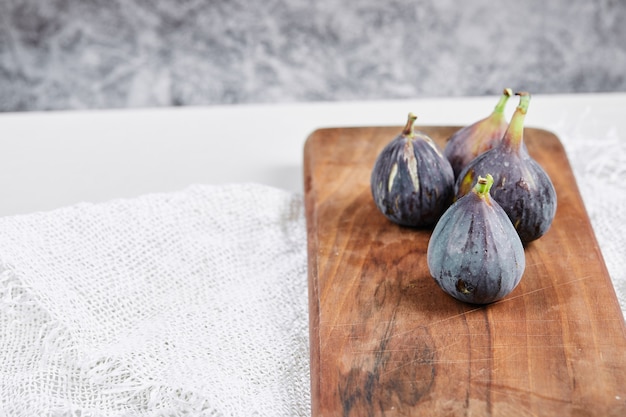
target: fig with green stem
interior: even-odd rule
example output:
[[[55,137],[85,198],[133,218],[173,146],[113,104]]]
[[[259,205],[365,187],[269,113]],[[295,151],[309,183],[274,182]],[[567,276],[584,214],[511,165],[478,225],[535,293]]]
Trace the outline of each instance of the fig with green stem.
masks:
[[[524,244],[538,239],[548,231],[556,214],[557,200],[556,191],[548,174],[529,154],[524,144],[524,122],[531,96],[526,92],[519,92],[520,100],[501,142],[492,149],[480,155],[462,170],[455,184],[456,199],[471,191],[478,177],[490,173],[495,180],[490,194],[506,212]]]
[[[451,166],[436,143],[427,134],[415,130],[414,123],[417,117],[413,113],[409,113],[407,122],[402,132],[383,148],[377,157],[370,178],[371,192],[375,203],[380,212],[391,221],[404,226],[421,227],[432,226],[452,202],[454,194],[454,176]]]
[[[444,154],[450,163],[454,172],[455,178],[459,175],[460,171],[474,158],[492,148],[500,142],[508,126],[504,112],[508,99],[514,94],[510,88],[505,88],[497,104],[492,112],[489,116],[470,125],[464,127],[454,133],[448,140],[444,150]]]
[[[525,256],[523,244],[505,212],[490,195],[490,190],[493,184],[493,177],[487,173],[486,177],[481,177],[470,192],[459,199],[444,213],[435,227],[428,244],[427,261],[430,273],[442,290],[458,300],[475,304],[487,304],[501,299],[509,294],[519,283],[525,269]]]

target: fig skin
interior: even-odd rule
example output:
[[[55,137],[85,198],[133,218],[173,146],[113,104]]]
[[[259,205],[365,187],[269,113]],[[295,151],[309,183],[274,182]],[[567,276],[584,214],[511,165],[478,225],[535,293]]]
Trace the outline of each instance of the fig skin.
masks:
[[[523,125],[531,95],[525,92],[519,92],[520,103],[516,109],[508,128],[500,144],[475,158],[460,174],[455,184],[455,197],[459,198],[471,190],[478,177],[490,173],[494,179],[494,185],[491,190],[491,195],[506,212],[518,233],[524,245],[528,244],[544,235],[549,229],[556,214],[557,202],[557,197],[555,189],[549,176],[543,169],[527,152],[523,139]]]
[[[505,88],[497,104],[492,112],[489,116],[462,128],[454,133],[448,140],[444,149],[444,155],[450,163],[454,172],[455,178],[457,178],[463,168],[469,164],[474,158],[497,145],[501,140],[508,127],[508,122],[505,117],[504,112],[508,99],[514,94],[510,88]]]
[[[370,177],[371,192],[378,210],[389,220],[399,225],[413,227],[428,227],[434,225],[446,209],[451,205],[454,195],[454,175],[451,167],[441,150],[427,134],[414,130],[415,115],[410,113],[404,130],[381,150],[377,158]]]
[[[442,290],[458,300],[473,304],[488,304],[506,297],[520,282],[525,269],[525,256],[523,244],[505,212],[494,199],[490,197],[489,191],[494,179],[488,174],[486,178],[481,178],[470,192],[458,200],[444,213],[435,227],[429,241],[427,252],[427,261],[430,273]]]

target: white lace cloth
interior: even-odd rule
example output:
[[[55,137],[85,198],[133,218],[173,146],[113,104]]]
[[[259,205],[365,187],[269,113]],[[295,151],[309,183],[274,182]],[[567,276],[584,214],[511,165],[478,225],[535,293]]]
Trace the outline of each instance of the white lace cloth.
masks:
[[[0,416],[35,416],[309,416],[310,410],[305,220],[302,196],[262,185],[240,184],[227,186],[194,186],[176,193],[150,195],[100,204],[82,204],[49,212],[0,219]],[[623,184],[626,177],[626,142],[611,131],[596,139],[572,133],[564,142],[623,311],[626,311],[626,271],[623,267],[626,244],[626,192]]]
[[[306,416],[310,415],[306,251],[306,235],[302,196],[261,185],[240,185],[224,186],[194,186],[177,193],[151,195],[95,205],[82,204],[54,211],[0,219],[0,415],[12,416]]]

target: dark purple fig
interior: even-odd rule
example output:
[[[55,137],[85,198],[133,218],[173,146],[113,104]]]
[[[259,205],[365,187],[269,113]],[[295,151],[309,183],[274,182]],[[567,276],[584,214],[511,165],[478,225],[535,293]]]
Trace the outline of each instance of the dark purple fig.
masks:
[[[510,293],[519,283],[525,269],[525,259],[524,248],[506,213],[490,195],[489,191],[493,183],[493,178],[489,175],[485,178],[481,177],[470,192],[458,200],[444,213],[435,227],[429,241],[427,252],[427,262],[431,274],[439,286],[448,294],[461,301],[476,304],[487,304],[501,299]]]
[[[453,169],[456,178],[464,167],[474,158],[492,148],[500,142],[508,126],[504,113],[505,107],[508,100],[513,94],[512,89],[506,88],[493,111],[489,116],[470,125],[464,127],[454,133],[449,139],[444,150],[444,154],[450,163]]]
[[[414,130],[415,115],[410,113],[402,133],[385,146],[377,158],[370,179],[372,196],[377,207],[389,220],[404,226],[425,227],[433,225],[450,205],[454,195],[454,175],[451,167],[439,148],[430,137],[423,133]]]
[[[527,92],[517,93],[520,97],[520,102],[513,115],[508,128],[501,142],[497,146],[474,159],[460,174],[455,185],[456,198],[468,193],[476,182],[477,177],[491,173],[494,178],[494,185],[491,191],[492,196],[506,212],[518,233],[523,243],[526,244],[543,236],[550,227],[556,213],[557,201],[556,192],[549,176],[543,169],[528,153],[523,140],[524,122],[531,96]]]

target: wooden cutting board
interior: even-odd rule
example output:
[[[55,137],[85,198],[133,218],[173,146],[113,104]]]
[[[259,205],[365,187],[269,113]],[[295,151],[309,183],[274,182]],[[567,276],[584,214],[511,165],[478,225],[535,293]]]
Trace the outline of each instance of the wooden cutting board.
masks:
[[[305,191],[308,238],[312,404],[312,416],[626,416],[626,329],[616,296],[562,144],[553,133],[527,127],[524,137],[529,151],[551,176],[558,195],[558,210],[549,232],[526,248],[526,271],[519,286],[504,300],[482,307],[462,303],[443,293],[428,273],[426,255],[430,231],[400,227],[388,221],[377,211],[370,193],[369,179],[374,160],[382,148],[402,130],[398,127],[317,129],[306,141],[304,152]],[[417,127],[443,146],[455,127]]]

